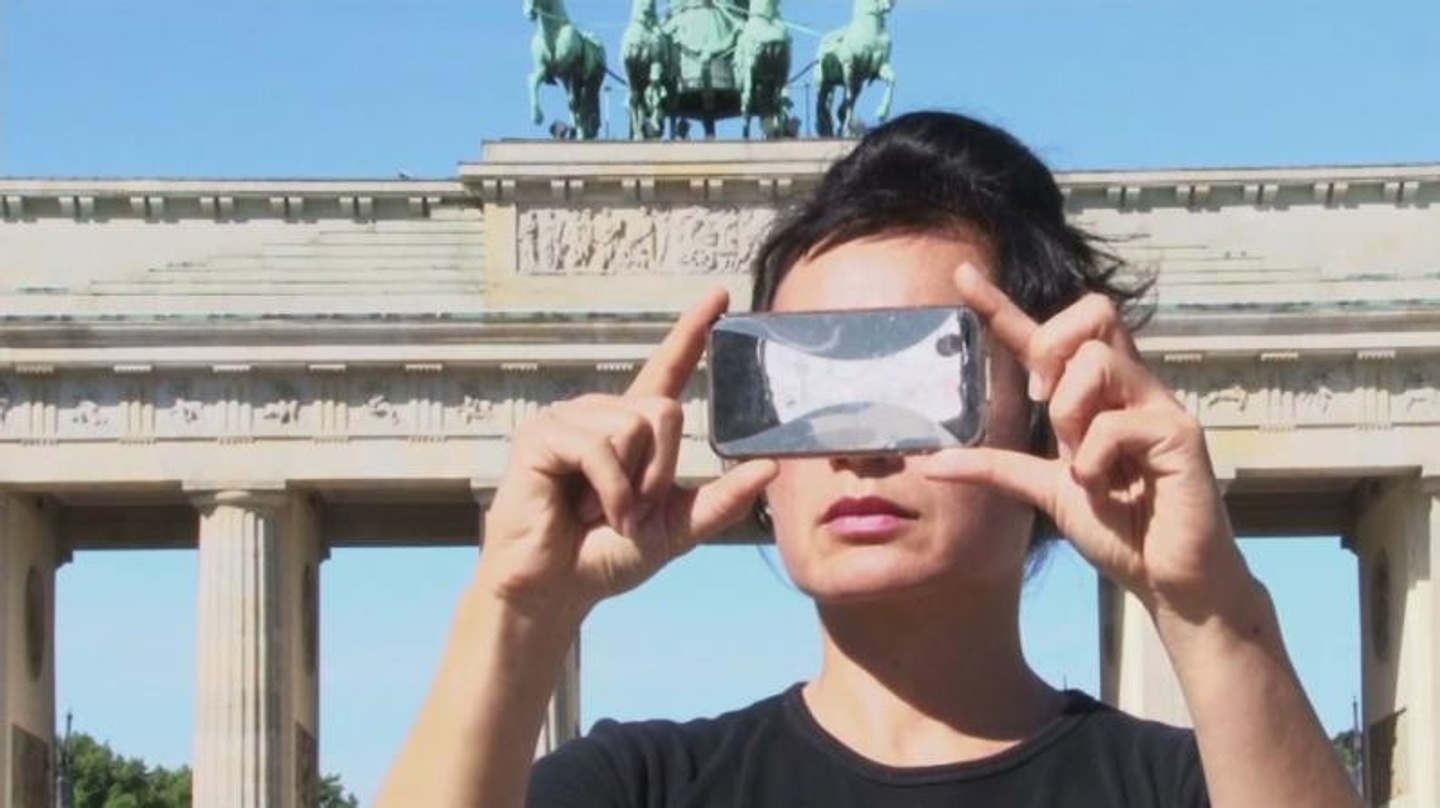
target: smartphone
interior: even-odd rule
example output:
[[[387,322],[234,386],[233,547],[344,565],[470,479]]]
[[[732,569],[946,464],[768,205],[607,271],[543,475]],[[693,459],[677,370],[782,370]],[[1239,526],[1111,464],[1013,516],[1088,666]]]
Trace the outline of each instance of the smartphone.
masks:
[[[911,308],[749,314],[721,317],[709,332],[710,444],[724,458],[922,453],[978,443],[984,435],[988,395],[988,370],[981,322],[975,313],[963,307],[921,307]]]

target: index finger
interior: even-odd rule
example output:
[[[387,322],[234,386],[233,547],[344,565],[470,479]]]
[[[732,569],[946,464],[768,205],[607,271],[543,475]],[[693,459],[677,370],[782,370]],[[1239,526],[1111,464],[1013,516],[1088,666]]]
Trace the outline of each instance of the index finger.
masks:
[[[982,274],[978,268],[966,262],[955,271],[955,282],[967,305],[979,315],[990,330],[1014,355],[1027,369],[1031,368],[1031,343],[1040,326]]]
[[[705,350],[709,327],[728,308],[728,292],[721,287],[712,290],[683,314],[641,369],[627,390],[627,395],[677,397],[683,389]]]

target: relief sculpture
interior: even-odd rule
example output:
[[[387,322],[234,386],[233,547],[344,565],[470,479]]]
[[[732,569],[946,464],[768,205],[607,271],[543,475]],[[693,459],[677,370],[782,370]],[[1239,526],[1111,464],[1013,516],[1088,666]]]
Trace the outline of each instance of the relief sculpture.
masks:
[[[517,256],[520,273],[537,275],[742,274],[774,218],[774,209],[756,206],[715,206],[681,205],[616,208],[533,208],[519,213]]]
[[[1440,366],[1418,364],[1406,370],[1403,375],[1398,396],[1398,417],[1408,421],[1426,421],[1440,417]]]

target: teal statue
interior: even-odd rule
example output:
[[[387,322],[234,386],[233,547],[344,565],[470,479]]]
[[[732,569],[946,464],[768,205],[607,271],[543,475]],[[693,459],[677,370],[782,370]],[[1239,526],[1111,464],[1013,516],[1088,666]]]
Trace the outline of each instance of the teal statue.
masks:
[[[780,0],[751,0],[746,21],[736,41],[733,66],[739,90],[739,113],[743,119],[743,137],[749,138],[752,117],[760,117],[762,131],[769,137],[778,137],[785,133],[789,115],[789,104],[786,90],[791,64],[791,36],[780,16]]]
[[[657,8],[657,0],[633,0],[631,16],[622,39],[621,50],[629,93],[629,138],[655,139],[664,136],[665,112],[669,104],[671,73],[669,66],[672,45],[669,35],[662,29]]]
[[[650,139],[660,138],[664,133],[666,117],[670,102],[669,88],[662,65],[657,62],[650,65],[650,76],[644,92],[644,120],[641,130],[641,136]],[[674,136],[673,127],[670,135]]]
[[[890,113],[896,76],[891,63],[891,39],[887,25],[895,0],[854,0],[854,10],[849,26],[827,33],[822,40],[817,57],[819,85],[816,125],[817,134],[823,137],[850,134],[856,101],[866,84],[877,80],[886,83],[884,94],[876,115],[877,121],[885,121]],[[836,89],[841,92],[838,110],[833,110]]]
[[[529,93],[532,118],[535,124],[543,124],[544,116],[539,101],[539,89],[542,84],[560,85],[567,94],[572,120],[572,134],[587,140],[597,138],[601,127],[600,91],[607,72],[604,46],[597,37],[576,27],[567,16],[563,0],[524,0],[524,11],[527,18],[538,23],[531,47],[533,68],[529,78]]]
[[[672,44],[670,65],[673,72],[674,92],[671,99],[670,117],[687,120],[693,119],[701,121],[705,137],[714,137],[716,120],[738,116],[740,99],[733,64],[738,33],[748,14],[748,4],[738,4],[729,0],[671,0],[663,26]]]

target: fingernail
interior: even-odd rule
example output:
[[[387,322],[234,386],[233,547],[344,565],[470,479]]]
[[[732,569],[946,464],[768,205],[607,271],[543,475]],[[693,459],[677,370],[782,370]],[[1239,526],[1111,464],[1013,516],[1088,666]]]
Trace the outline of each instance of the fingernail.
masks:
[[[1047,392],[1046,388],[1047,386],[1044,379],[1038,371],[1031,371],[1029,375],[1028,384],[1028,396],[1031,401],[1038,403],[1045,401]]]

